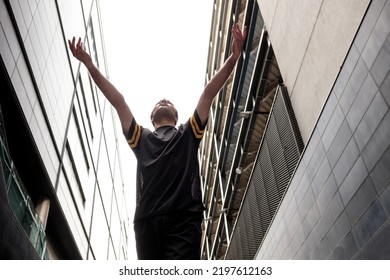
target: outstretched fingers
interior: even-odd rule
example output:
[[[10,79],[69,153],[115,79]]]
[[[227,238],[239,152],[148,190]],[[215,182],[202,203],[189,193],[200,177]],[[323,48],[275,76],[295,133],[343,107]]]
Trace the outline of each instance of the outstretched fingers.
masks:
[[[74,47],[75,36],[74,38],[73,36],[72,42],[69,38],[68,41],[68,43],[69,47],[73,53]]]
[[[246,25],[243,30],[242,32],[238,24],[234,24],[232,28],[232,33],[235,40],[240,41],[244,41],[246,37],[247,29]]]
[[[76,44],[76,39],[77,38],[73,37],[72,40],[68,40],[69,47],[74,57],[76,57],[78,60],[82,61],[86,58],[85,51],[83,47],[83,44],[80,36],[78,39]]]
[[[247,30],[246,25],[243,30],[242,32],[238,24],[234,24],[232,27],[233,43],[232,41],[233,51],[233,55],[238,58],[242,50],[245,39],[246,38]]]
[[[234,38],[237,39],[240,37],[241,33],[239,29],[239,28],[238,24],[234,24],[232,27],[232,33]]]
[[[78,49],[82,49],[83,47],[82,46],[81,37],[79,37],[76,47]]]

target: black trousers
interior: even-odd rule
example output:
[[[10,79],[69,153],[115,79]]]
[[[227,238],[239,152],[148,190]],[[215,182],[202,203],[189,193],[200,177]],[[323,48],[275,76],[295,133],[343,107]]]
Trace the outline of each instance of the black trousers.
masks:
[[[135,222],[134,226],[138,259],[143,260],[200,260],[200,246],[202,233],[201,226],[203,216],[202,212],[181,212],[179,213],[161,215]]]

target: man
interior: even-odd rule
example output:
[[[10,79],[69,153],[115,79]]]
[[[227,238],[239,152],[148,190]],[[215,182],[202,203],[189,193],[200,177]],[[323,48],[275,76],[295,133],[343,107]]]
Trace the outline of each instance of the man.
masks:
[[[197,152],[207,121],[210,108],[213,100],[229,77],[239,58],[246,35],[246,27],[242,32],[237,24],[232,27],[233,42],[231,54],[219,70],[205,87],[193,114],[186,123],[176,128],[178,117],[177,110],[169,100],[163,99],[156,104],[151,114],[151,119],[155,131],[144,128],[137,123],[122,94],[104,77],[93,63],[91,57],[83,48],[80,37],[76,45],[75,38],[68,42],[73,56],[83,63],[87,68],[93,80],[116,110],[119,117],[124,134],[137,159],[137,202],[134,223],[138,259],[200,259],[201,226],[204,208],[201,197]]]

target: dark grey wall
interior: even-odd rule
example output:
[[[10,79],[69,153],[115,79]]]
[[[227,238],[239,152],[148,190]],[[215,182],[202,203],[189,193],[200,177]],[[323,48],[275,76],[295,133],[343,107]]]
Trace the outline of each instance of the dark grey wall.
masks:
[[[8,199],[6,193],[6,185],[4,180],[5,178],[3,171],[3,167],[0,159],[0,260],[6,259],[9,260],[17,260],[21,259],[28,260],[36,260],[40,259],[25,232],[9,206]]]
[[[257,254],[257,259],[390,259],[390,110],[390,0],[372,0],[364,19],[334,86],[282,203],[272,224]]]

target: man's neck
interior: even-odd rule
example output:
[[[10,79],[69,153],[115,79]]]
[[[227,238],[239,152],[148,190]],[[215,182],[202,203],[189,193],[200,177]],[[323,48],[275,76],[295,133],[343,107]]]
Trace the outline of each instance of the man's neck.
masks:
[[[159,123],[155,123],[154,126],[155,130],[156,130],[160,127],[166,126],[170,126],[175,127],[176,125],[175,123],[168,121],[163,121]]]

